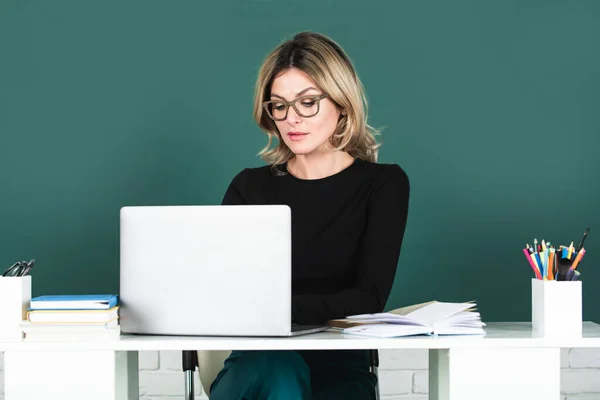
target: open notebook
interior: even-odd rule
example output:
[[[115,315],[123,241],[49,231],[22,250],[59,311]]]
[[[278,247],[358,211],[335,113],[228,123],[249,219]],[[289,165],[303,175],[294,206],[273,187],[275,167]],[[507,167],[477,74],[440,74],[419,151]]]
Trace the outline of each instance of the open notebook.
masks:
[[[356,315],[341,319],[329,321],[329,326],[339,330],[343,333],[379,337],[394,337],[418,335],[481,335],[485,334],[484,328],[485,324],[481,321],[479,312],[474,311],[476,304],[471,302],[463,303],[453,303],[433,301],[401,308],[383,313]]]

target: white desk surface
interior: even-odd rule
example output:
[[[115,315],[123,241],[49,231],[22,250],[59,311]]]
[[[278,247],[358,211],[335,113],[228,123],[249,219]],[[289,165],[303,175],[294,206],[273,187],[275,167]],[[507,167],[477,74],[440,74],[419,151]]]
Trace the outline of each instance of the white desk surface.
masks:
[[[577,347],[600,348],[600,325],[590,322],[584,322],[582,336],[574,338],[565,337],[547,338],[538,337],[532,331],[530,322],[493,322],[487,323],[485,336],[417,336],[394,338],[379,338],[345,335],[331,331],[286,338],[240,337],[165,336],[123,334],[119,339],[107,341],[80,341],[58,342],[28,341],[0,341],[0,351],[81,350],[106,350],[129,351],[165,350],[295,350],[314,349],[318,350],[351,349],[440,349],[467,347],[493,348],[510,347],[553,347],[568,348]]]

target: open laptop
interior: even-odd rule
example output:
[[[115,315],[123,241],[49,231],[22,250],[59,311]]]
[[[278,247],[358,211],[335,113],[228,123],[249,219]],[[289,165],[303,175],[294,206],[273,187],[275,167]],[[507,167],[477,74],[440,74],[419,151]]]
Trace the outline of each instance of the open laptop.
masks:
[[[291,209],[285,205],[216,206],[153,206],[123,207],[120,211],[120,323],[122,333],[139,334],[222,336],[290,336],[326,330],[326,326],[291,326]]]

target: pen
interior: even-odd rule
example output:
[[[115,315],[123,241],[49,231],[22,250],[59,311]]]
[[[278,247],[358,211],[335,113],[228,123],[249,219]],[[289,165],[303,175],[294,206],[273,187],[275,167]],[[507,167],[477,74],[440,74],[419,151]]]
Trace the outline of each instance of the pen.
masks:
[[[577,247],[577,251],[579,252],[583,247],[584,242],[590,230],[590,228],[587,228],[584,233],[582,238],[579,243]]]
[[[564,281],[569,280],[566,277],[570,268],[570,264],[568,260],[566,259],[559,259],[557,265],[557,276],[556,280],[559,281]]]
[[[569,281],[574,280],[572,279],[575,271],[571,268],[569,268],[566,273],[565,280]]]

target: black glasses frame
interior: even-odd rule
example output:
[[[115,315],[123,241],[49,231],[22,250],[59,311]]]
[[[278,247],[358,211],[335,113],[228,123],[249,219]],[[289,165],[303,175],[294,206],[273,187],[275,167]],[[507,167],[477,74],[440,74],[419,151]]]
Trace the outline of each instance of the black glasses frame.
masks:
[[[297,114],[305,118],[309,118],[314,116],[318,114],[320,110],[320,101],[328,96],[328,94],[323,94],[319,95],[307,95],[299,97],[291,101],[279,100],[275,100],[267,101],[263,102],[263,107],[267,113],[270,118],[275,121],[282,121],[287,119],[288,114],[290,106],[292,106]],[[299,101],[305,100],[308,99],[312,99],[316,102],[317,108],[316,112],[310,115],[306,115],[299,111],[295,104]],[[286,106],[285,114],[283,118],[275,118],[271,113],[270,106],[275,103],[281,104]]]

